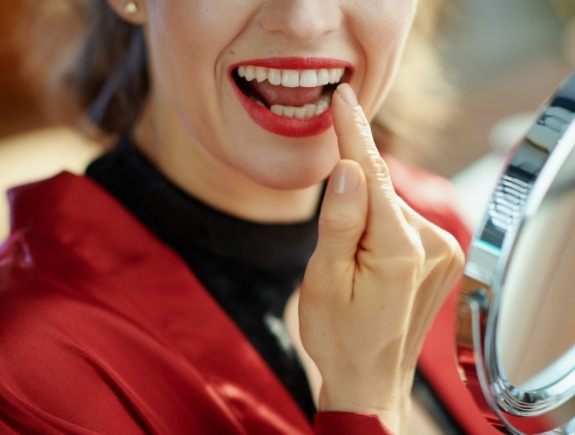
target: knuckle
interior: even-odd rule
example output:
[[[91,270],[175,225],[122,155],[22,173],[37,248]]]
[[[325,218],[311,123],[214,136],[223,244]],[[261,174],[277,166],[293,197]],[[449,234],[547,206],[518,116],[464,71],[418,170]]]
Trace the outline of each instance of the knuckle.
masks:
[[[416,228],[409,226],[398,233],[394,243],[394,261],[384,268],[393,267],[389,272],[411,278],[415,283],[427,268],[428,255],[427,257],[426,249]],[[383,258],[380,264],[385,265],[386,261]]]
[[[457,243],[452,249],[450,258],[448,264],[448,268],[454,272],[459,273],[463,271],[465,264],[465,256],[460,246]]]
[[[439,245],[438,254],[440,258],[438,262],[440,267],[445,270],[450,272],[457,273],[463,269],[465,262],[465,256],[462,249],[454,236],[450,233],[442,229],[438,228],[436,231],[436,243]]]
[[[361,133],[368,132],[370,137],[372,137],[371,132],[371,128],[370,124],[365,115],[363,111],[360,107],[353,108],[353,121],[356,126],[358,126]]]
[[[366,175],[373,177],[377,177],[379,180],[387,183],[390,180],[387,166],[385,162],[381,156],[376,148],[368,149],[362,158],[361,165],[366,171]]]
[[[451,233],[442,230],[441,237],[443,241],[444,247],[446,251],[451,253],[453,257],[461,257],[461,260],[463,260],[463,253],[458,241],[456,239]]]
[[[407,253],[414,263],[423,266],[426,260],[426,250],[423,242],[421,238],[418,230],[414,227],[410,225],[404,230],[403,250]]]

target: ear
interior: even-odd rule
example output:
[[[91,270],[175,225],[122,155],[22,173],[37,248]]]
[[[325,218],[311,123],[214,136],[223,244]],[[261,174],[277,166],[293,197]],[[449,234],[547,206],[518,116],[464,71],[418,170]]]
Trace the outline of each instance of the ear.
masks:
[[[111,9],[121,18],[130,23],[136,25],[142,25],[146,23],[147,18],[146,1],[144,0],[106,0]]]

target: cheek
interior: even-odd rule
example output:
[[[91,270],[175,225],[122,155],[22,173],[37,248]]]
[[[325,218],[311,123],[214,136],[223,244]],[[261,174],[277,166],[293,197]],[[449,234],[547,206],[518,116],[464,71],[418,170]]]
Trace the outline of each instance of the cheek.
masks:
[[[391,86],[398,63],[415,15],[416,1],[392,0],[365,0],[360,9],[354,17],[353,24],[353,31],[365,57],[366,67],[364,71],[362,93],[360,100],[370,118],[375,115]]]
[[[226,157],[233,160],[227,160],[229,164],[257,183],[272,188],[286,190],[306,188],[321,182],[329,175],[340,158],[335,133],[332,128],[319,136],[315,136],[304,143],[298,142],[291,146],[279,138],[274,145],[272,137],[253,139],[259,135],[250,135],[251,140],[245,140],[246,136],[238,135],[234,149],[228,149]]]
[[[210,124],[219,123],[221,119],[213,119],[214,114],[219,112],[215,95],[221,91],[220,81],[224,78],[225,72],[219,60],[244,23],[238,13],[234,16],[229,12],[237,9],[237,0],[165,0],[150,2],[149,18],[146,30],[148,34],[150,61],[152,71],[154,94],[177,115],[193,136],[202,136],[202,130],[209,130]],[[235,4],[235,9],[230,6],[231,2]]]
[[[415,15],[416,7],[416,1],[410,0],[367,0],[363,6],[361,12],[357,14],[354,23],[358,33],[358,38],[366,51],[375,55],[382,52],[398,51],[401,48],[410,30]]]
[[[157,79],[162,79],[162,83],[156,83],[165,87],[176,87],[183,91],[185,85],[196,82],[204,76],[204,81],[208,78],[206,73],[213,70],[213,61],[210,69],[208,61],[215,56],[218,39],[222,38],[222,32],[209,32],[210,28],[217,28],[216,18],[202,7],[203,1],[191,1],[176,0],[152,2],[149,13],[149,19],[147,29],[151,55],[151,64],[157,74],[152,75]]]
[[[238,0],[162,0],[149,3],[148,23],[156,23],[155,27],[164,31],[176,38],[186,41],[195,46],[215,48],[219,41],[226,39],[228,35],[232,35],[242,28],[244,19],[249,13],[246,7],[238,8]]]
[[[158,85],[171,90],[171,96],[179,97],[189,89],[202,89],[206,87],[210,90],[214,88],[214,82],[222,75],[220,59],[222,55],[240,32],[249,18],[249,8],[241,8],[241,13],[238,13],[238,0],[154,0],[149,2],[149,17],[147,26],[148,40],[151,44],[150,50],[152,58],[150,63],[155,70],[153,76],[157,80],[163,80]],[[178,88],[174,96],[173,88]]]

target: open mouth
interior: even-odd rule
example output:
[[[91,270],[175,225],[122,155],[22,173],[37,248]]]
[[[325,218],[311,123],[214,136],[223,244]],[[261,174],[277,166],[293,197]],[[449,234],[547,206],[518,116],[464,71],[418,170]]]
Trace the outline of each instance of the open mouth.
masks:
[[[233,67],[230,72],[241,102],[253,119],[264,128],[275,133],[288,136],[305,136],[318,133],[331,125],[330,107],[332,94],[339,84],[348,80],[352,69],[341,62],[332,62],[333,67],[310,68],[309,62],[292,61],[289,69],[262,65],[263,62],[246,63]],[[285,60],[282,64],[290,64]]]
[[[262,105],[276,115],[300,119],[308,119],[322,114],[329,108],[332,94],[338,84],[342,82],[346,72],[346,68],[331,68],[299,70],[279,69],[247,65],[243,65],[236,68],[233,72],[234,80],[241,91],[248,97],[258,104]]]

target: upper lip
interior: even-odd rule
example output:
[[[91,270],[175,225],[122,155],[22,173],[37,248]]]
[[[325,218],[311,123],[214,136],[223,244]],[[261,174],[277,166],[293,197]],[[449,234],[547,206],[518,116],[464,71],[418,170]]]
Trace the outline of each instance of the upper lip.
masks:
[[[345,68],[349,71],[353,70],[353,65],[349,62],[343,60],[331,58],[301,57],[276,57],[272,58],[266,58],[252,59],[239,62],[230,67],[230,72],[242,65],[247,65],[281,69],[305,70],[306,69],[339,68]]]

